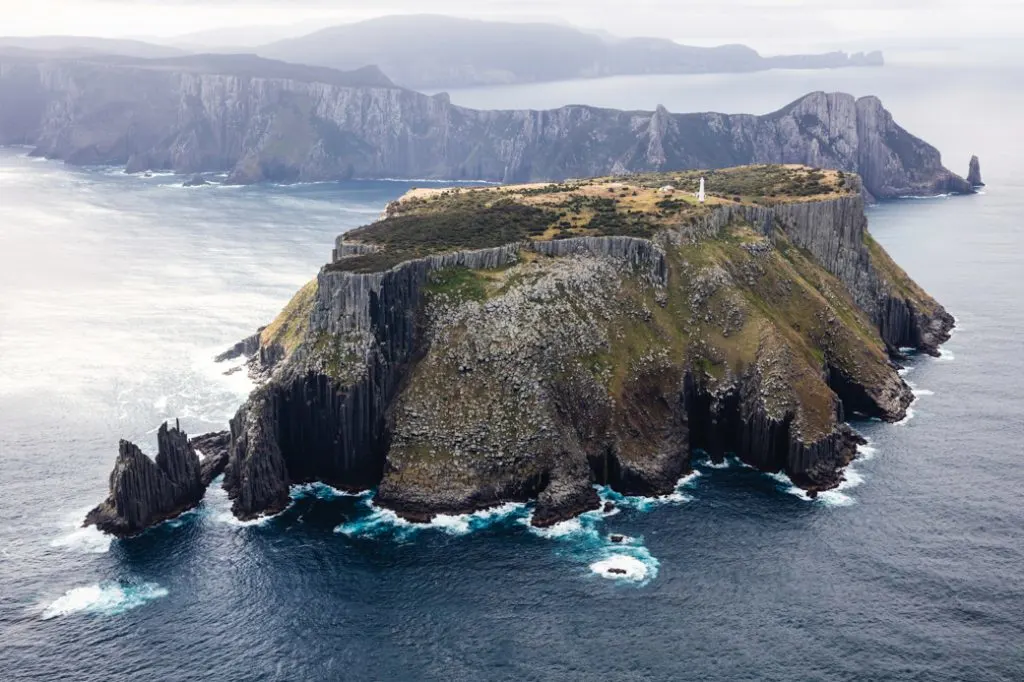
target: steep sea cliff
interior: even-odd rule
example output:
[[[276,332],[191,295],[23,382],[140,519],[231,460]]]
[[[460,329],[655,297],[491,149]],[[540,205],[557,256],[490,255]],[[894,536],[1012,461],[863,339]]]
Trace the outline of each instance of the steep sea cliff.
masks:
[[[436,514],[469,512],[509,501],[536,501],[532,523],[547,526],[598,506],[594,484],[605,484],[624,494],[665,495],[691,467],[695,450],[719,460],[731,453],[764,472],[783,472],[811,494],[837,486],[861,439],[844,424],[846,415],[902,420],[914,396],[890,360],[908,347],[935,355],[954,324],[951,317],[899,269],[867,233],[859,182],[830,174],[805,198],[780,198],[765,205],[719,197],[699,208],[682,194],[665,200],[646,238],[613,232],[642,230],[633,207],[657,197],[668,177],[652,176],[635,185],[619,181],[414,195],[390,208],[387,219],[339,238],[330,263],[261,334],[253,369],[266,379],[232,421],[231,453],[224,484],[239,519],[282,511],[295,484],[319,481],[350,491],[377,487],[376,502],[411,520],[427,521]],[[527,239],[473,249],[445,250],[409,259],[408,223],[391,229],[400,220],[447,220],[486,196],[546,207],[616,204],[615,215],[626,222],[583,228],[553,240]],[[768,168],[768,176],[795,174],[798,188],[821,174],[810,170]],[[560,226],[579,218],[569,209]],[[379,261],[398,251],[397,264]]]
[[[331,179],[400,177],[520,182],[596,176],[612,173],[722,167],[754,163],[796,163],[860,173],[867,194],[876,198],[973,191],[968,182],[944,168],[938,150],[899,127],[877,98],[815,92],[770,115],[757,116],[710,113],[675,114],[662,107],[646,112],[569,106],[547,111],[480,111],[453,105],[445,94],[428,96],[391,85],[382,75],[375,79],[323,69],[303,72],[301,67],[263,60],[241,71],[232,63],[202,63],[202,68],[160,63],[44,58],[0,53],[0,144],[32,144],[35,154],[72,163],[125,165],[129,171],[226,172],[233,183],[314,181]]]

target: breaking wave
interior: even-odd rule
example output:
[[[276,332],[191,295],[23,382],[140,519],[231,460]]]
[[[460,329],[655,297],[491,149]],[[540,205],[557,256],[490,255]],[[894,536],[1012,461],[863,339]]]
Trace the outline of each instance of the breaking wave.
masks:
[[[79,613],[109,616],[120,614],[143,605],[150,601],[167,596],[168,590],[155,583],[124,584],[115,580],[69,590],[44,608],[41,618],[47,620]]]
[[[370,538],[390,537],[401,540],[407,539],[419,532],[432,530],[455,536],[465,535],[511,518],[526,516],[527,505],[520,503],[508,503],[471,513],[458,515],[437,514],[430,523],[413,523],[402,518],[391,510],[375,505],[372,498],[372,492],[362,493],[361,505],[367,513],[337,526],[335,532],[349,537]]]
[[[90,554],[99,554],[106,553],[111,547],[112,537],[103,533],[93,526],[82,527],[82,522],[92,507],[87,507],[66,515],[59,527],[67,531],[50,542],[51,547],[74,552]]]

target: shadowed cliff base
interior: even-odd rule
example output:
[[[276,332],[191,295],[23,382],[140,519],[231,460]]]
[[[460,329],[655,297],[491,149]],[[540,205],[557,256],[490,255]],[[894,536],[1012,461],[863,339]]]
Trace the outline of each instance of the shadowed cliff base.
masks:
[[[77,59],[0,52],[0,144],[33,145],[33,154],[78,165],[121,165],[130,171],[169,170],[184,174],[212,171],[228,173],[230,183],[323,181],[357,178],[415,178],[513,183],[626,173],[726,167],[756,163],[796,163],[860,174],[866,196],[881,199],[903,196],[973,192],[971,184],[943,167],[938,150],[899,127],[877,98],[816,92],[766,116],[708,113],[674,114],[659,106],[653,113],[572,106],[546,111],[479,111],[453,105],[445,94],[429,96],[394,86],[381,73],[344,72],[228,55],[161,60]]]
[[[952,318],[893,263],[867,232],[858,177],[803,167],[752,167],[721,171],[714,186],[729,190],[699,203],[688,190],[696,176],[672,173],[512,187],[418,191],[388,207],[385,219],[338,238],[334,258],[260,336],[261,351],[251,361],[265,381],[232,421],[231,453],[225,481],[236,516],[246,519],[283,509],[292,485],[318,479],[343,489],[377,488],[375,502],[414,522],[515,501],[535,501],[533,524],[547,526],[598,506],[595,483],[625,494],[666,495],[691,468],[694,449],[719,459],[730,453],[764,472],[783,472],[812,495],[837,486],[862,439],[843,422],[852,415],[901,421],[914,397],[892,360],[903,346],[935,354],[953,326]],[[477,230],[460,215],[517,205],[528,212],[526,221],[497,220],[504,230]]]

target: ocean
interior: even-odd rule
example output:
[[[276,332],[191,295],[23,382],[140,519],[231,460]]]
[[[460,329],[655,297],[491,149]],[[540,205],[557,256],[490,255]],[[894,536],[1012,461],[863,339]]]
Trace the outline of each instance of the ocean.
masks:
[[[372,220],[388,202],[419,182],[378,182],[246,187],[180,188],[181,178],[126,176],[117,169],[76,169],[27,157],[23,148],[0,152],[0,680],[669,680],[1024,680],[1024,387],[1017,355],[1024,327],[1024,183],[1018,171],[1024,150],[1017,117],[1024,108],[1024,72],[1018,67],[892,67],[880,69],[683,77],[646,77],[452,92],[453,101],[476,106],[555,106],[573,101],[618,107],[765,113],[815,88],[880,95],[901,124],[943,150],[947,165],[964,174],[970,154],[979,154],[987,188],[977,196],[901,200],[869,208],[870,229],[900,264],[957,317],[958,328],[940,358],[914,357],[905,374],[919,398],[902,424],[855,423],[868,440],[842,488],[808,501],[786,482],[730,462],[721,467],[705,462],[665,500],[620,499],[616,515],[591,514],[548,531],[530,530],[520,504],[415,528],[372,506],[369,496],[348,496],[321,485],[296,489],[288,511],[258,525],[235,522],[224,493],[215,485],[199,509],[130,541],[115,541],[77,527],[88,508],[103,499],[120,437],[153,451],[160,421],[177,418],[190,433],[221,429],[250,389],[243,372],[228,376],[211,358],[271,318],[328,257],[334,235]],[[607,561],[627,571],[619,580],[602,577]]]

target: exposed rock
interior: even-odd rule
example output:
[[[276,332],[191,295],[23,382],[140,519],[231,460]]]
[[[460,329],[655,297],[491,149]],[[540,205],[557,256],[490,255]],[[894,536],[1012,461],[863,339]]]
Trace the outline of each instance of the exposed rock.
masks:
[[[971,157],[967,179],[967,182],[973,187],[981,187],[985,185],[982,179],[980,168],[980,163],[979,159],[976,155]]]
[[[430,97],[374,79],[369,87],[325,69],[313,81],[301,66],[259,63],[259,68],[239,69],[224,61],[176,70],[167,64],[127,63],[4,55],[0,57],[0,144],[33,144],[34,154],[77,164],[121,164],[129,170],[168,169],[183,173],[227,171],[231,183],[313,181],[358,178],[408,177],[519,182],[670,169],[715,168],[754,163],[797,163],[861,173],[866,192],[875,198],[972,191],[971,185],[942,166],[938,151],[897,126],[877,98],[813,92],[775,113],[759,116],[708,113],[672,114],[662,107],[653,112],[618,111],[579,105],[547,111],[479,111],[453,105],[446,97]]]
[[[198,173],[196,173],[183,183],[183,187],[193,187],[209,185],[210,183],[204,179],[202,175]]]
[[[260,349],[260,336],[265,327],[261,327],[256,333],[240,341],[226,351],[213,358],[215,362],[219,363],[234,359],[241,357],[250,357],[258,353]]]
[[[412,521],[426,522],[439,513],[469,512],[510,501],[536,501],[532,523],[546,526],[602,506],[593,485],[605,484],[624,494],[665,495],[691,470],[691,452],[699,447],[719,462],[727,453],[766,472],[783,472],[812,495],[838,485],[861,440],[842,420],[849,414],[899,421],[914,397],[887,355],[906,345],[932,353],[952,328],[952,318],[893,263],[867,232],[862,202],[855,178],[834,199],[778,200],[771,206],[714,199],[689,217],[667,218],[649,239],[617,235],[536,241],[426,255],[377,272],[347,272],[350,257],[380,256],[373,229],[360,230],[360,243],[337,242],[334,262],[321,271],[301,340],[232,421],[232,445],[224,484],[241,519],[281,510],[288,502],[289,485],[317,480],[345,489],[378,488],[375,502]],[[439,276],[458,271],[455,281]]]
[[[192,443],[178,425],[170,429],[165,422],[158,431],[158,453],[154,461],[141,452],[137,446],[125,440],[120,441],[118,457],[110,477],[110,493],[107,499],[87,514],[84,525],[94,525],[104,532],[121,537],[133,536],[161,522],[175,517],[199,504],[210,481],[226,466],[228,437],[226,433],[205,435],[195,440],[204,448],[206,459],[201,462]]]

